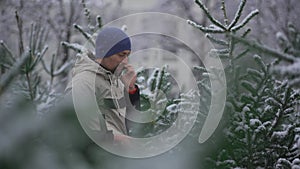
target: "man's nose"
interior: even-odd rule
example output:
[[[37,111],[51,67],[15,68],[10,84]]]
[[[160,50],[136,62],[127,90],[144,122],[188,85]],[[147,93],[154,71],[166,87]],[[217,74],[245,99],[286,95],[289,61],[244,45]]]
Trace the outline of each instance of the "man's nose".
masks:
[[[128,56],[126,56],[123,60],[122,62],[126,64],[128,64]]]

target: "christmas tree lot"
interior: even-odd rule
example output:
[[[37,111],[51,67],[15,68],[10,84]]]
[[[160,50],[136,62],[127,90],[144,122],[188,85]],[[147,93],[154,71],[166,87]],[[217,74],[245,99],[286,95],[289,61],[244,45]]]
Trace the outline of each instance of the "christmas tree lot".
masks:
[[[51,0],[29,1],[0,1],[0,25],[2,32],[0,36],[0,169],[52,168],[84,168],[115,169],[121,167],[125,169],[145,168],[157,169],[161,168],[170,169],[184,168],[249,169],[263,168],[270,169],[300,169],[300,30],[298,20],[292,19],[292,15],[299,16],[294,10],[296,2],[288,0],[283,5],[275,2],[265,2],[241,0],[232,2],[223,0],[201,0],[189,1],[185,0],[157,2],[150,8],[136,6],[142,10],[133,9],[134,4],[124,0],[112,1],[99,1],[85,0],[77,1]],[[182,71],[184,66],[178,66],[176,74],[170,66],[174,61],[168,57],[161,66],[149,68],[141,67],[135,68],[140,95],[140,105],[137,116],[147,119],[144,123],[133,123],[129,127],[128,136],[138,139],[156,138],[164,133],[168,136],[161,140],[165,143],[172,143],[180,137],[180,133],[186,132],[186,136],[170,149],[152,157],[133,159],[116,155],[107,151],[92,140],[81,125],[72,105],[65,98],[65,88],[72,78],[72,69],[83,54],[95,60],[96,34],[113,21],[125,16],[148,13],[153,11],[184,18],[185,24],[204,36],[214,46],[207,55],[192,61],[191,73],[195,79],[197,90],[180,86],[178,82],[178,72]],[[183,53],[178,39],[161,34],[158,39],[151,39],[151,31],[145,31],[145,38],[140,45],[140,50],[161,47],[180,58],[192,58],[192,53]],[[191,43],[198,44],[200,51],[205,45],[194,31],[180,30],[180,26],[168,25],[168,21],[162,21],[160,25],[151,25],[152,21],[144,20],[131,21],[127,19],[128,25],[118,26],[125,32],[138,26],[146,30],[150,27],[162,27],[168,32],[184,32]],[[210,118],[218,117],[208,113],[214,108],[214,91],[220,91],[226,94],[225,107],[221,114],[219,123],[213,124],[216,128],[211,135],[202,136]],[[224,69],[217,67],[204,67],[208,58],[220,59]],[[271,22],[272,29],[263,26],[269,24],[271,15],[276,19],[285,21],[280,27]],[[225,88],[213,89],[213,80],[224,84]],[[163,61],[152,59],[142,60],[145,64]],[[261,32],[270,31],[273,41]],[[145,140],[150,149],[159,149],[161,145],[155,147]],[[137,40],[144,34],[137,34]],[[284,14],[283,7],[289,12]],[[172,128],[179,132],[172,133]]]

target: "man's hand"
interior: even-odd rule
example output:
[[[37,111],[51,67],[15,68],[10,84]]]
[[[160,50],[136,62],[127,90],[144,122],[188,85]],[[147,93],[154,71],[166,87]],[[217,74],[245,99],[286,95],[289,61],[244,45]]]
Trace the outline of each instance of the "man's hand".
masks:
[[[123,65],[119,65],[119,67],[123,67],[123,69],[122,70],[126,72],[123,75],[122,73],[120,78],[123,83],[124,84],[127,91],[130,91],[135,89],[135,84],[137,77],[136,73],[132,65],[124,63],[120,63]]]

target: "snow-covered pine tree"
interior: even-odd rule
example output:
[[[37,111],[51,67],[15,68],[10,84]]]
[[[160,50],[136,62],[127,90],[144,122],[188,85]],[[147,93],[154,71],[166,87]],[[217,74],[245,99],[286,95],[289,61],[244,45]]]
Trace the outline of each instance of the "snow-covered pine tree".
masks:
[[[95,33],[102,28],[103,25],[101,16],[97,15],[96,18],[96,23],[94,24],[93,25],[91,17],[92,18],[90,10],[87,6],[85,0],[82,0],[82,4],[84,9],[84,14],[86,18],[87,24],[86,22],[87,26],[85,27],[81,26],[77,24],[75,24],[73,25],[76,30],[81,33],[81,34],[87,42],[87,43],[83,45],[76,43],[72,43],[64,41],[60,43],[62,44],[62,45],[79,53],[83,53],[85,52],[93,54],[88,56],[92,56],[91,57],[95,55],[94,51],[93,53],[95,46],[95,41],[96,35]]]
[[[211,103],[211,84],[210,80],[209,73],[206,68],[199,66],[195,66],[194,68],[196,73],[200,78],[197,82],[199,93],[194,93],[199,96],[197,97],[200,99],[199,104],[199,110],[197,118],[196,123],[193,128],[190,136],[195,138],[198,139],[197,137],[199,136],[203,123],[205,120],[209,111]]]
[[[176,119],[177,115],[177,111],[178,111],[176,106],[178,102],[177,98],[178,98],[180,93],[170,94],[173,85],[171,85],[171,76],[167,69],[167,64],[161,68],[151,69],[143,69],[139,70],[137,74],[138,78],[137,79],[137,83],[140,87],[141,101],[141,108],[142,114],[146,114],[151,116],[152,121],[141,126],[131,132],[140,134],[137,134],[141,137],[150,137],[159,134],[164,131],[173,124]]]
[[[229,66],[234,66],[234,61],[245,55],[249,50],[247,49],[241,52],[236,50],[238,43],[229,35],[234,34],[240,37],[246,37],[250,33],[251,29],[246,27],[247,23],[260,12],[256,9],[251,12],[240,22],[239,22],[247,0],[241,0],[239,7],[234,17],[229,24],[229,19],[227,16],[226,8],[224,0],[222,0],[222,4],[221,9],[223,13],[224,18],[223,22],[218,20],[210,13],[205,5],[199,0],[195,0],[196,4],[202,9],[210,21],[212,25],[206,26],[200,25],[193,21],[189,20],[187,22],[201,31],[206,33],[206,37],[212,41],[216,46],[217,50],[213,50],[222,58],[223,58],[229,62]],[[216,35],[218,35],[225,35],[222,37]]]
[[[224,0],[221,1],[221,8],[224,19],[223,21],[217,20],[209,11],[202,1],[198,0],[195,0],[196,3],[204,13],[211,23],[212,24],[208,26],[204,26],[200,25],[193,21],[189,20],[187,22],[193,26],[197,28],[204,33],[206,33],[206,37],[215,45],[215,49],[211,50],[209,57],[219,57],[222,59],[227,77],[227,86],[231,86],[227,90],[230,94],[238,95],[239,87],[235,82],[240,72],[240,68],[238,65],[239,59],[244,56],[249,52],[249,49],[245,49],[241,51],[239,44],[229,35],[234,34],[239,37],[245,37],[251,32],[251,28],[246,28],[247,23],[254,17],[258,14],[258,10],[254,10],[247,15],[242,21],[240,21],[243,10],[247,1],[245,0],[241,0],[238,8],[234,17],[231,22],[227,16],[226,5]],[[196,66],[195,68],[198,73],[199,71],[198,77],[199,76],[198,86],[200,90],[201,97],[200,98],[200,113],[203,117],[199,117],[197,121],[201,121],[204,117],[206,117],[210,107],[211,92],[209,74],[208,72],[212,73],[217,79],[220,73],[218,69],[201,67],[202,66]]]
[[[63,113],[60,114],[46,113],[54,108],[54,103],[59,94],[55,89],[57,83],[52,79],[62,72],[67,71],[68,66],[63,66],[59,70],[53,60],[49,69],[42,65],[46,56],[48,38],[47,40],[48,31],[39,23],[32,23],[29,31],[25,31],[26,29],[23,24],[25,22],[16,10],[15,15],[17,23],[17,28],[19,37],[17,38],[18,44],[15,46],[8,46],[5,42],[1,41],[0,46],[0,68],[1,72],[0,81],[0,136],[2,141],[0,143],[0,164],[1,168],[26,168],[28,165],[31,168],[40,168],[39,165],[51,166],[55,168],[58,164],[55,160],[50,162],[45,161],[41,163],[41,159],[36,157],[40,157],[47,154],[52,154],[50,158],[58,158],[62,159],[61,156],[67,157],[64,147],[69,147],[70,142],[78,140],[78,135],[74,134],[70,134],[70,130],[75,130],[74,126],[70,125],[70,118],[66,117]],[[66,133],[69,133],[67,144],[61,136],[65,136]],[[51,80],[44,71],[44,68],[51,75]],[[67,163],[65,168],[72,163]],[[58,163],[62,164],[63,160]]]
[[[30,57],[29,52],[25,52],[20,58],[18,61],[15,58],[12,52],[11,51],[3,41],[1,41],[0,44],[1,44],[0,49],[0,54],[1,52],[0,59],[0,67],[1,71],[0,76],[1,74],[0,83],[0,97],[10,85],[14,78],[20,74],[20,71],[21,69],[24,65],[29,57]]]
[[[215,19],[201,1],[197,0],[195,1],[205,13],[212,24],[208,27],[199,25],[192,21],[187,22],[207,34],[207,36],[218,48],[211,52],[219,55],[223,60],[225,64],[225,70],[227,77],[228,95],[228,99],[227,103],[232,105],[232,110],[228,105],[225,114],[229,119],[227,124],[223,125],[224,131],[224,140],[216,150],[219,150],[218,154],[210,167],[219,168],[257,168],[261,167],[266,168],[272,168],[285,166],[290,167],[298,167],[299,159],[299,112],[296,110],[299,105],[299,93],[291,88],[286,81],[282,82],[275,79],[270,70],[271,65],[265,66],[260,57],[256,56],[254,60],[258,63],[259,67],[254,68],[242,69],[249,66],[240,66],[239,59],[249,53],[251,48],[257,49],[251,52],[260,52],[271,55],[285,61],[293,62],[294,58],[287,54],[282,54],[254,43],[250,43],[243,39],[247,36],[251,29],[246,29],[243,33],[238,33],[258,13],[257,9],[250,13],[242,22],[238,24],[241,14],[246,3],[246,0],[242,0],[234,18],[230,24],[226,14],[225,0],[222,0],[222,9],[224,16],[224,23]],[[241,51],[241,43],[249,45],[244,51]],[[209,85],[200,82],[200,87],[209,89]],[[248,72],[242,77],[240,72]],[[200,67],[199,70],[206,70]],[[202,103],[206,103],[201,100]]]
[[[274,67],[274,71],[278,73],[282,76],[291,80],[288,82],[292,85],[296,86],[300,84],[300,76],[299,78],[300,72],[300,33],[298,29],[291,23],[289,23],[286,30],[287,33],[279,32],[276,35],[276,36],[278,40],[278,44],[282,51],[286,54],[290,55],[293,59],[294,60],[291,64],[283,63],[279,64]],[[280,62],[280,61],[281,60],[277,61]]]
[[[276,35],[276,36],[278,40],[278,44],[282,51],[286,54],[293,56],[294,62],[290,64],[284,63],[280,63],[281,60],[278,60],[276,65],[274,66],[273,71],[277,73],[279,73],[279,75],[285,79],[288,79],[288,84],[289,84],[299,89],[298,86],[300,83],[300,77],[299,79],[300,71],[300,33],[297,29],[292,23],[288,23],[286,34],[279,32]],[[294,142],[290,151],[289,156],[295,157],[299,157],[297,158],[280,158],[277,162],[277,163],[276,167],[281,168],[279,167],[294,168],[300,168],[300,137],[299,128],[300,124],[299,123],[300,113],[299,106],[300,106],[298,103],[298,111],[296,112],[295,121],[298,125],[296,129],[297,135],[294,140]]]
[[[297,105],[299,105],[300,97],[299,93],[294,90],[286,82],[281,82],[275,79],[270,70],[270,65],[265,65],[259,56],[255,55],[254,59],[260,67],[260,69],[248,69],[246,74],[239,77],[239,84],[244,90],[238,98],[231,100],[232,107],[230,125],[225,129],[226,141],[226,146],[216,162],[216,168],[222,168],[226,167],[255,168],[259,167],[264,168],[274,168],[282,163],[283,159],[291,163],[300,156],[299,151],[295,146],[299,139],[299,115],[295,114]]]
[[[16,62],[21,56],[11,49],[3,42],[1,42],[1,47],[4,52],[2,53],[1,66],[2,71],[5,72],[10,71],[12,76],[15,76],[15,80],[12,86],[8,83],[4,84],[4,88],[10,88],[9,96],[17,95],[32,103],[35,111],[39,108],[39,104],[43,104],[48,96],[48,92],[47,83],[43,83],[41,80],[41,72],[38,67],[46,52],[48,48],[45,44],[47,39],[47,32],[41,25],[36,23],[32,23],[28,39],[24,39],[23,31],[22,19],[17,11],[15,13],[19,34],[19,39],[18,43],[20,55],[23,55],[22,59],[27,58],[27,59],[22,61],[22,65]],[[12,78],[5,79],[4,77],[2,81],[5,81]],[[11,100],[8,102],[14,102],[7,97],[8,100]],[[17,72],[19,72],[20,76],[17,76]],[[27,45],[26,50],[23,46]]]
[[[215,49],[211,50],[209,57],[219,57],[222,59],[227,77],[227,86],[230,86],[227,93],[235,94],[238,95],[239,87],[235,82],[240,73],[239,59],[249,53],[249,49],[245,49],[241,50],[239,43],[230,36],[233,34],[239,37],[245,37],[251,32],[251,28],[246,28],[246,26],[250,21],[253,18],[259,13],[258,10],[254,10],[251,12],[241,21],[241,16],[247,1],[248,0],[241,0],[238,8],[234,17],[230,23],[230,21],[227,15],[225,0],[221,0],[221,9],[224,19],[223,21],[217,20],[209,11],[202,1],[198,0],[195,0],[196,4],[201,8],[211,23],[211,25],[207,26],[203,26],[198,24],[194,21],[188,20],[188,23],[197,28],[204,33],[206,33],[206,37],[215,45]],[[210,105],[210,83],[208,75],[208,72],[212,72],[216,77],[220,74],[217,69],[212,68],[208,68],[196,66],[196,70],[198,70],[200,79],[198,83],[201,95],[205,97],[200,97],[201,99],[200,113],[205,117],[207,115]]]

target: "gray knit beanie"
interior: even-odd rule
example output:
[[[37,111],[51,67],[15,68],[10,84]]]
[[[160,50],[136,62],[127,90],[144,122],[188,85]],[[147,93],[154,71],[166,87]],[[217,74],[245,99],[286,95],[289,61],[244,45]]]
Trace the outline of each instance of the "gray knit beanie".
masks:
[[[105,27],[107,28],[103,28],[98,34],[96,40],[96,55],[95,57],[96,59],[101,58],[108,57],[125,50],[131,50],[131,43],[130,39],[125,32],[124,33],[121,29],[114,27]]]

